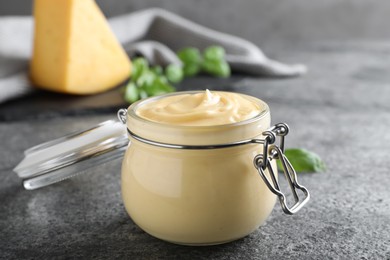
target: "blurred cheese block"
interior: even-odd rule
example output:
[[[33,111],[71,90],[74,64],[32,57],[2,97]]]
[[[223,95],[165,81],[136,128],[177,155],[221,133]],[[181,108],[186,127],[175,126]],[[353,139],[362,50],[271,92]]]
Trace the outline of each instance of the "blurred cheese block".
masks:
[[[131,63],[127,55],[111,30],[104,16],[94,0],[35,0],[34,8],[35,26],[33,55],[30,68],[30,75],[34,84],[38,87],[58,92],[77,94],[90,94],[104,91],[116,86],[128,78],[131,72]]]

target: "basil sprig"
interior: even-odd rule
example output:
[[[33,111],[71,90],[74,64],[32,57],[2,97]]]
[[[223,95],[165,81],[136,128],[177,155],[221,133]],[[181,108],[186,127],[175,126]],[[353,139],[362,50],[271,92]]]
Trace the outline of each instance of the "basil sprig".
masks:
[[[284,153],[287,158],[290,162],[294,168],[296,172],[322,172],[326,170],[326,168],[325,164],[318,155],[312,152],[305,149],[297,148],[292,148],[290,149],[286,149]],[[277,161],[278,165],[278,169],[282,169],[282,165],[280,161],[280,160]]]
[[[192,47],[184,48],[178,51],[178,56],[183,64],[183,71],[185,76],[188,77],[194,76],[201,72],[217,77],[223,77],[225,78],[231,76],[231,70],[229,65],[225,59],[225,51],[223,47],[219,46],[210,46],[204,50],[202,55],[198,49]]]
[[[178,66],[172,64],[167,67],[164,74],[163,69],[159,66],[150,67],[146,59],[144,58],[137,58],[132,61],[133,69],[131,78],[125,87],[124,94],[124,98],[126,102],[131,103],[144,98],[148,97],[167,93],[175,91],[175,89],[170,82],[175,83],[179,83],[182,79],[182,69]]]
[[[132,76],[124,88],[124,98],[126,102],[131,103],[144,98],[167,93],[175,91],[174,84],[178,84],[186,77],[190,77],[195,76],[200,73],[205,73],[217,77],[229,77],[231,73],[230,67],[225,58],[225,50],[220,46],[210,46],[201,53],[199,49],[191,47],[184,48],[178,51],[177,54],[183,65],[179,66],[174,64],[170,64],[164,69],[160,66],[154,66],[150,67],[147,60],[141,57],[137,58],[132,61]]]

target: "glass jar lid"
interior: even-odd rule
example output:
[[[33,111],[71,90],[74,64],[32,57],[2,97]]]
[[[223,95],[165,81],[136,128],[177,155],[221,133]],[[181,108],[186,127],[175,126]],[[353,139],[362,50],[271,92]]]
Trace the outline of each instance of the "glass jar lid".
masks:
[[[24,152],[25,158],[13,169],[19,177],[23,179],[23,184],[26,189],[31,190],[46,186],[71,177],[80,173],[87,169],[123,156],[128,144],[128,140],[125,126],[121,122],[114,120],[110,120],[99,124],[89,129],[72,134],[32,147]]]

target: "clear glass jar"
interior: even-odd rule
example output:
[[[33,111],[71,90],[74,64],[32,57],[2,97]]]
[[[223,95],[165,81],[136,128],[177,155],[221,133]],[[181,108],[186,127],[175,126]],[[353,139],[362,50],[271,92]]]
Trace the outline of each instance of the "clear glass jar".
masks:
[[[136,103],[129,107],[127,114],[127,126],[130,133],[130,145],[124,157],[122,168],[122,196],[126,210],[135,223],[146,232],[156,237],[173,243],[193,245],[207,245],[224,243],[244,237],[262,225],[271,212],[275,204],[276,197],[261,178],[253,163],[255,156],[263,153],[263,145],[253,143],[224,148],[206,149],[174,149],[146,143],[133,137],[137,136],[158,143],[190,146],[197,145],[210,146],[238,142],[244,140],[260,138],[262,133],[270,127],[270,113],[267,104],[257,98],[244,96],[259,105],[263,109],[258,115],[251,119],[232,124],[212,126],[182,126],[162,124],[143,119],[136,114],[137,109],[146,103],[157,99],[153,98]],[[272,161],[271,166],[276,173],[276,163]],[[269,176],[268,170],[265,170],[265,175]]]
[[[125,208],[135,223],[148,233],[158,238],[175,243],[191,245],[207,245],[223,243],[244,237],[259,227],[272,211],[277,197],[284,212],[291,215],[300,210],[311,199],[307,189],[298,183],[295,171],[284,154],[284,140],[289,131],[288,125],[281,123],[270,127],[270,114],[268,106],[258,98],[242,95],[261,107],[259,114],[247,120],[232,124],[208,126],[181,126],[158,123],[143,119],[136,114],[137,109],[167,95],[138,102],[126,109],[118,110],[119,121],[110,120],[83,131],[72,134],[38,145],[25,151],[25,158],[13,169],[23,181],[24,187],[29,190],[37,189],[74,176],[90,168],[123,156],[126,150],[122,165],[122,195]],[[280,160],[283,172],[292,193],[293,203],[287,200],[285,194],[280,190],[275,160]],[[304,197],[298,195],[298,189]],[[184,94],[179,92],[170,95]],[[194,94],[199,92],[185,92]]]

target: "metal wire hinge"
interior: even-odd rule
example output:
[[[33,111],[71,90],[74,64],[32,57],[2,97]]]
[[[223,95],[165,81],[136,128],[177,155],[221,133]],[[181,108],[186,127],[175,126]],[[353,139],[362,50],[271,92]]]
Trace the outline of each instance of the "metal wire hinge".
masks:
[[[127,109],[122,109],[124,108],[120,109],[119,109],[117,113],[117,116],[121,123],[125,125],[127,120],[126,116],[127,114]]]
[[[284,154],[284,140],[289,131],[288,125],[283,123],[279,123],[262,133],[265,137],[263,145],[263,154],[257,155],[254,159],[254,164],[259,174],[271,192],[277,195],[282,208],[285,213],[291,215],[297,212],[309,201],[310,197],[309,191],[303,186],[298,183],[296,173],[292,165]],[[289,207],[287,204],[285,194],[281,190],[276,176],[271,164],[271,160],[280,160],[282,166],[282,170],[290,188],[295,201],[293,205]],[[301,200],[298,195],[297,190],[302,190],[305,199]],[[280,140],[279,145],[274,144],[278,136]],[[264,173],[267,169],[269,177]]]

